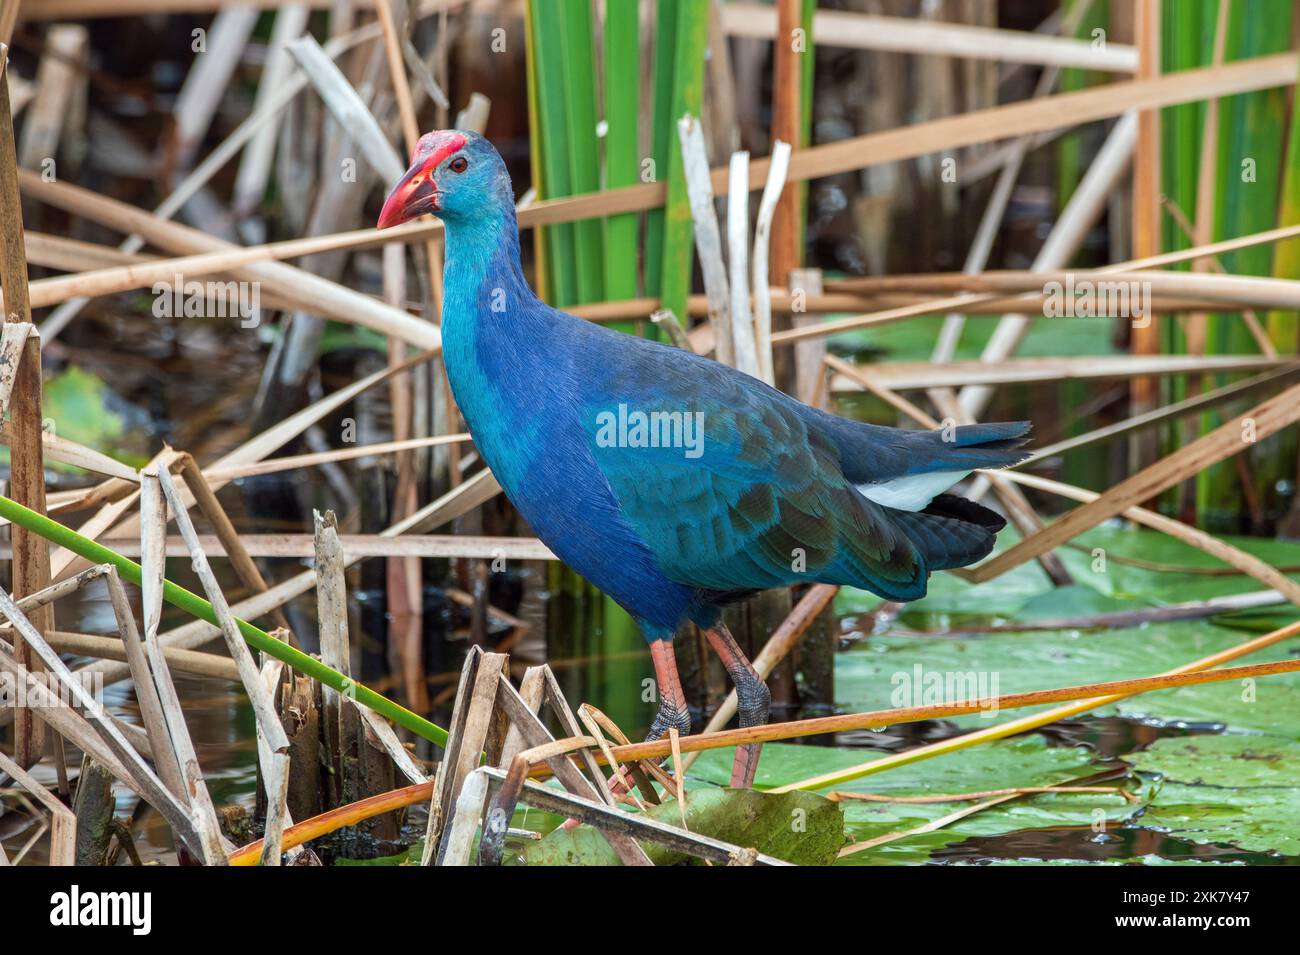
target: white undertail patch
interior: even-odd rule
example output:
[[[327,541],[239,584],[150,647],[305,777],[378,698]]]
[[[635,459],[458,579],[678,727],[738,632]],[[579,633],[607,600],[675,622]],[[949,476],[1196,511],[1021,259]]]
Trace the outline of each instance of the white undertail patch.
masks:
[[[895,509],[915,512],[923,510],[938,495],[949,489],[969,475],[970,471],[935,471],[896,478],[885,482],[857,485],[857,489],[866,497],[878,504]]]

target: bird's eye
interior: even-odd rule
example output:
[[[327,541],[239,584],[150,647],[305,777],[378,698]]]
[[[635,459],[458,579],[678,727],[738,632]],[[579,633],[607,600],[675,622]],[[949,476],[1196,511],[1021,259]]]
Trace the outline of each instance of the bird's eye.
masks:
[[[468,165],[467,159],[462,156],[453,158],[449,164],[449,168],[452,172],[459,173],[463,173],[466,169]]]

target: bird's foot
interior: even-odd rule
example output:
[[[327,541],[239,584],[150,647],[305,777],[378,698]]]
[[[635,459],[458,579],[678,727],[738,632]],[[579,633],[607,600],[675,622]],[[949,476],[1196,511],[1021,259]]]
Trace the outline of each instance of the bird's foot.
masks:
[[[670,729],[676,729],[681,736],[690,735],[692,722],[689,712],[686,708],[665,697],[661,701],[655,718],[645,739],[646,743],[656,741],[667,735]],[[625,769],[619,771],[610,781],[610,791],[616,800],[621,800],[629,793],[634,783],[630,772]],[[663,758],[652,762],[657,766],[663,763]]]
[[[661,702],[654,720],[646,738],[646,742],[653,742],[665,736],[670,728],[675,728],[683,736],[690,734],[692,722],[688,710],[684,707],[665,697]]]
[[[650,742],[661,738],[674,728],[682,735],[689,735],[691,728],[691,719],[675,663],[671,638],[651,640],[650,649],[660,701],[656,715],[646,740]],[[635,783],[629,770],[623,769],[616,771],[607,784],[615,802],[630,801],[630,791]],[[575,820],[568,820],[562,826],[566,829],[571,829],[580,824]]]

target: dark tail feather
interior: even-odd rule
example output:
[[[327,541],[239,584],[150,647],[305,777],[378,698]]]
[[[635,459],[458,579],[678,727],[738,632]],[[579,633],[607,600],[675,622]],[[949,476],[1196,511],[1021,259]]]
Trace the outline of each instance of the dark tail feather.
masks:
[[[996,512],[974,501],[952,494],[942,494],[935,497],[922,512],[978,525],[996,533],[1006,526],[1006,519]]]
[[[935,498],[924,511],[913,512],[888,509],[889,516],[904,532],[925,558],[928,568],[933,571],[963,567],[978,562],[991,552],[998,532],[1005,524],[1005,520],[998,514],[974,502],[952,495],[944,494]]]

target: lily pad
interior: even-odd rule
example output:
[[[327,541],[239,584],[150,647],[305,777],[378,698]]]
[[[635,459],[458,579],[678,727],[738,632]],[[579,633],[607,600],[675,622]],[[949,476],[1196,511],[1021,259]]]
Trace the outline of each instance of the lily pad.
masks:
[[[1245,849],[1300,856],[1300,742],[1268,736],[1227,735],[1213,736],[1199,735],[1158,741],[1148,749],[1127,757],[1139,770],[1161,775],[1162,783],[1139,823],[1200,843],[1232,844]]]
[[[688,793],[686,816],[688,830],[801,865],[829,865],[845,842],[842,811],[836,803],[814,794],[801,792],[777,795],[748,790],[705,788]],[[571,830],[557,830],[525,849],[524,856],[528,865],[619,865],[617,857],[599,832],[588,825]],[[690,861],[690,857],[644,840],[642,844],[655,865],[669,865]],[[646,811],[649,818],[681,828],[680,807],[671,799]]]
[[[1051,747],[1040,735],[1028,734],[853,780],[821,790],[894,796],[929,796],[1059,784],[1097,773],[1091,752],[1082,747]],[[1120,796],[1101,793],[1057,793],[1032,795],[983,810],[935,832],[917,834],[846,857],[840,864],[907,864],[927,861],[933,851],[971,836],[988,836],[1052,826],[1079,828],[1081,840],[1093,836],[1092,826],[1121,824],[1141,809]],[[842,803],[849,834],[855,843],[890,833],[911,830],[972,804],[969,800],[937,803],[881,802],[846,799]],[[764,748],[755,784],[770,787],[797,782],[808,777],[871,761],[875,755],[869,750],[834,749],[786,744],[768,744]],[[731,749],[705,752],[691,769],[691,777],[708,783],[729,778]],[[1135,789],[1132,780],[1104,784]]]
[[[1158,674],[1174,667],[1241,644],[1251,635],[1202,620],[1155,623],[1128,629],[985,634],[966,637],[936,637],[901,634],[874,636],[836,658],[836,702],[847,711],[864,711],[939,701],[915,695],[936,680],[960,679],[960,686],[975,685],[978,697]],[[1214,683],[1143,694],[1091,711],[1097,715],[1119,714],[1138,719],[1199,724],[1223,724],[1228,728],[1300,739],[1300,674],[1282,674],[1253,681]],[[984,728],[1036,710],[1021,709],[952,718],[951,722],[963,728]],[[1240,662],[1266,662],[1288,659],[1293,642],[1274,645]]]

